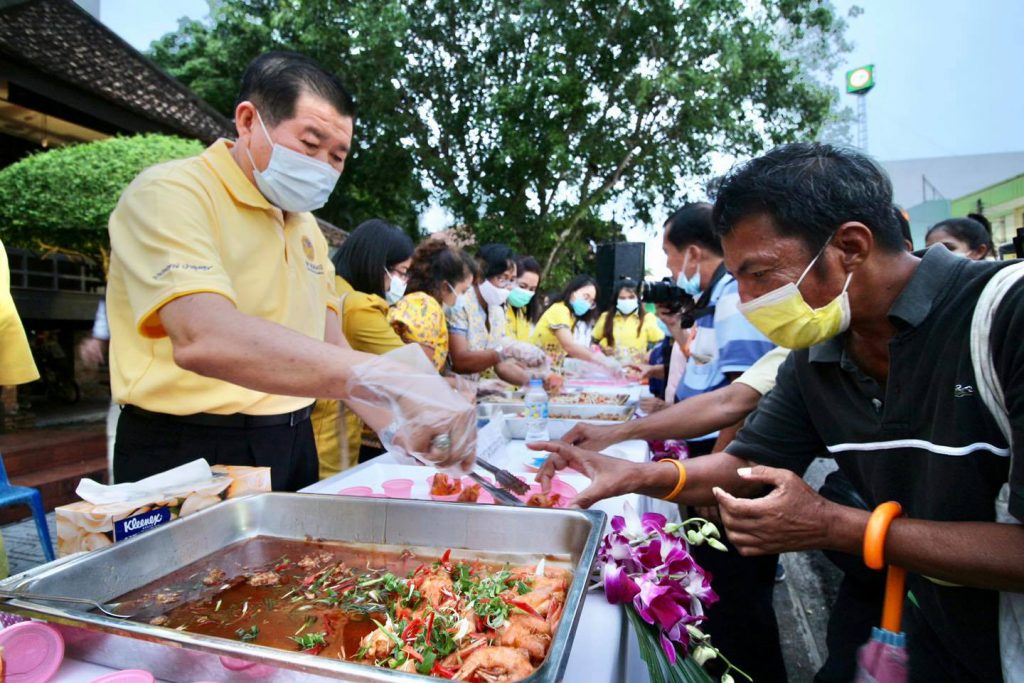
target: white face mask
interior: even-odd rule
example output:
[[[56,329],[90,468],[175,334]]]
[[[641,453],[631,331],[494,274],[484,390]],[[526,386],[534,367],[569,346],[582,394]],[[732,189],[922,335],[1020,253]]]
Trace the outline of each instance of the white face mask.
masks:
[[[453,304],[450,305],[444,304],[443,307],[446,313],[454,313],[460,311],[464,308],[466,293],[460,295],[450,283],[446,283],[449,288],[455,296],[455,300]]]
[[[276,143],[270,137],[258,111],[257,117],[264,134],[272,146],[271,159],[266,169],[259,171],[248,147],[246,151],[253,166],[254,180],[259,190],[268,201],[286,212],[305,212],[315,210],[325,205],[341,174],[330,165]]]
[[[488,280],[484,280],[479,286],[480,293],[486,303],[490,306],[499,306],[504,304],[507,300],[511,290],[497,287]]]
[[[386,274],[390,277],[389,289],[386,293],[386,299],[389,305],[394,306],[405,294],[407,286],[406,281],[394,273],[390,272],[385,269]]]

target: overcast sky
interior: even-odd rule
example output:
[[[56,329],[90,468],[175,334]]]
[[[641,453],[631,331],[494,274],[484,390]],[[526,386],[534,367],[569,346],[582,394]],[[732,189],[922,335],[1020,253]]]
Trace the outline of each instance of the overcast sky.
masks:
[[[845,13],[854,3],[865,10],[859,17],[851,19],[847,36],[856,47],[846,60],[848,67],[874,63],[877,86],[867,97],[869,153],[882,160],[1024,150],[1024,87],[1020,86],[1024,68],[1024,49],[1019,38],[1024,27],[1024,3],[1020,0],[837,0],[837,6]],[[179,17],[203,18],[208,12],[206,0],[175,0],[141,3],[136,0],[101,0],[101,20],[135,47],[146,51],[151,41],[176,28]],[[648,269],[660,276],[664,267],[659,239],[647,236]],[[431,230],[444,226],[443,213],[433,210],[424,221]],[[845,71],[845,67],[836,72],[833,83],[843,88]],[[632,239],[643,239],[643,229],[629,231]],[[853,105],[853,97],[843,96]]]

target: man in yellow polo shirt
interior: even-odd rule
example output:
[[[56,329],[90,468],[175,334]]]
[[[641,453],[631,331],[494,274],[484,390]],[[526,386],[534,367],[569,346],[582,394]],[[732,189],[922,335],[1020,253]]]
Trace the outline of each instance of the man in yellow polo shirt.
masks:
[[[133,481],[201,457],[212,463],[271,466],[274,490],[295,490],[317,481],[317,454],[309,417],[313,398],[361,399],[354,407],[374,430],[399,429],[395,441],[445,466],[471,460],[473,409],[463,401],[417,421],[417,407],[404,398],[366,387],[367,377],[402,371],[377,358],[351,350],[340,331],[332,266],[325,242],[310,211],[324,206],[344,166],[353,134],[354,102],[337,78],[308,58],[294,53],[271,52],[254,59],[244,75],[235,117],[238,141],[219,140],[198,157],[163,164],[144,171],[125,192],[110,219],[111,259],[107,299],[111,333],[111,374],[114,399],[124,406],[115,442],[114,473],[117,481]],[[426,377],[415,395],[445,396],[448,387],[441,378]],[[389,410],[366,408],[375,401]]]

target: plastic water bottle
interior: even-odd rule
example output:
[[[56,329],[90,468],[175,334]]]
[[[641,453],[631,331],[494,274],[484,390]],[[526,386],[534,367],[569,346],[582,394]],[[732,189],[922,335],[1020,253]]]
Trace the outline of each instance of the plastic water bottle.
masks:
[[[543,379],[531,379],[524,398],[527,423],[527,431],[525,439],[527,443],[549,440],[548,424],[549,410],[549,398],[543,386]]]

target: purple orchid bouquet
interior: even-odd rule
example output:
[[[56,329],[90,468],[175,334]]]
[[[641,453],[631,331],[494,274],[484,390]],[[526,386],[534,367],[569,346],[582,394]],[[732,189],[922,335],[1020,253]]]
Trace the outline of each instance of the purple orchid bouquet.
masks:
[[[612,531],[604,537],[599,553],[601,580],[610,604],[622,604],[629,620],[637,634],[641,655],[650,672],[652,683],[706,683],[712,681],[702,664],[717,657],[727,666],[720,683],[734,683],[733,671],[750,681],[749,676],[737,668],[711,644],[710,638],[698,628],[705,619],[705,607],[719,600],[710,584],[711,577],[691,557],[688,545],[707,544],[717,550],[725,551],[716,525],[702,518],[692,518],[682,522],[670,523],[660,514],[646,513],[641,516],[627,502],[623,516],[615,516],[611,522]]]

